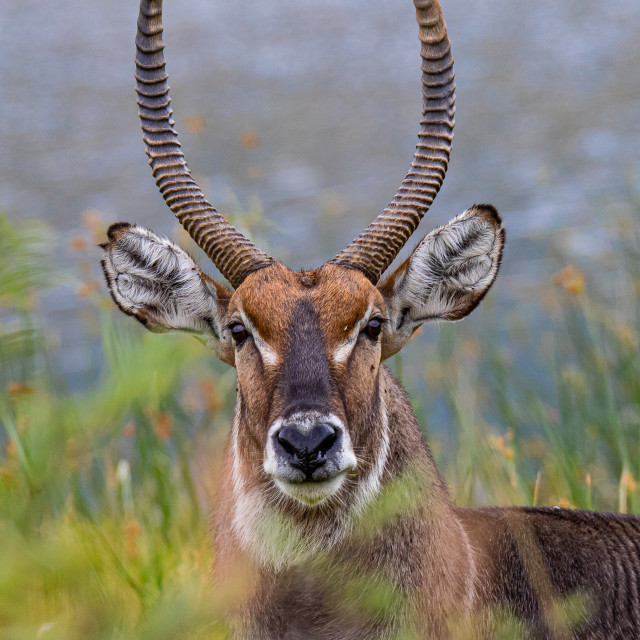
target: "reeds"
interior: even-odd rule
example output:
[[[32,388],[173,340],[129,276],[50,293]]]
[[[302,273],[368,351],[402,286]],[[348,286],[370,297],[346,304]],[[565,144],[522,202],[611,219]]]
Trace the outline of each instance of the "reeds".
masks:
[[[37,304],[40,294],[56,276],[43,254],[43,233],[32,225],[12,225],[0,217],[0,576],[0,640],[45,639],[223,638],[226,631],[219,617],[224,598],[212,597],[208,572],[215,549],[209,547],[207,527],[212,477],[230,421],[236,384],[233,370],[215,361],[199,343],[189,336],[149,334],[106,304],[104,289],[85,281],[89,321],[99,330],[104,356],[98,384],[71,393],[59,376],[57,361],[49,347],[52,331]],[[488,504],[557,505],[602,510],[640,512],[640,248],[637,218],[623,221],[614,257],[607,263],[567,267],[571,259],[559,253],[557,269],[533,289],[539,318],[535,323],[517,306],[504,313],[490,297],[467,323],[443,326],[408,346],[403,361],[394,364],[414,400],[415,409],[459,504]]]

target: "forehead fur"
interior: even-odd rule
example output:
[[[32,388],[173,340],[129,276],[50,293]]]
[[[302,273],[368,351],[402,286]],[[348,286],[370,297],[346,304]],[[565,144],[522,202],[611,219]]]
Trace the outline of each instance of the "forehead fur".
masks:
[[[359,271],[327,263],[315,271],[293,272],[284,265],[276,263],[251,274],[235,292],[231,301],[229,313],[242,311],[264,339],[276,343],[290,327],[293,313],[303,299],[313,307],[328,342],[342,339],[364,315],[371,306],[384,312],[384,302],[376,287]]]

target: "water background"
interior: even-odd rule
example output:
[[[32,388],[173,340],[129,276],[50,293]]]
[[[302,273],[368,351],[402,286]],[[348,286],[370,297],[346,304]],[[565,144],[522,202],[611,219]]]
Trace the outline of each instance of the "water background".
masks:
[[[410,0],[274,0],[237,3],[230,0],[166,0],[165,39],[175,117],[189,165],[213,203],[224,211],[251,208],[257,200],[274,227],[257,231],[272,253],[294,268],[316,266],[339,251],[386,206],[405,174],[414,149],[420,103],[417,29]],[[625,207],[640,183],[640,1],[613,0],[605,5],[594,0],[451,0],[443,3],[456,62],[458,120],[452,160],[443,189],[423,225],[423,233],[477,202],[492,202],[500,209],[509,231],[509,244],[494,295],[497,308],[535,309],[538,284],[553,272],[549,255],[562,251],[580,264],[608,258],[617,228],[609,213]],[[96,335],[87,327],[81,285],[89,267],[97,280],[98,250],[79,259],[69,244],[80,233],[86,211],[97,210],[104,221],[130,220],[175,237],[177,226],[153,185],[140,137],[132,74],[137,6],[133,0],[2,0],[0,19],[0,207],[11,219],[44,218],[55,232],[51,239],[51,270],[64,273],[45,300],[43,310],[61,356],[61,367],[74,388],[88,383],[100,368],[100,350]]]

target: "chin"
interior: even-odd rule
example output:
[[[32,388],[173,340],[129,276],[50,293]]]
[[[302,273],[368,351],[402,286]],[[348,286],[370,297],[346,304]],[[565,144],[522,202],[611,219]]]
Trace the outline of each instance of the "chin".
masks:
[[[281,478],[275,478],[274,482],[281,492],[301,504],[308,507],[316,507],[322,504],[338,492],[345,480],[345,472],[342,472],[337,475],[326,480],[318,481],[310,481],[294,483]]]

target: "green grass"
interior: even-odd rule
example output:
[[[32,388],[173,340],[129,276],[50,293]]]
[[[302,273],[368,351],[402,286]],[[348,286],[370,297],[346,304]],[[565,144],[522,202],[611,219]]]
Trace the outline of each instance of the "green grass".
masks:
[[[85,281],[88,323],[99,333],[105,359],[98,383],[83,391],[70,392],[59,375],[50,327],[38,304],[47,287],[62,277],[49,269],[50,258],[44,254],[43,229],[10,224],[0,216],[0,471],[0,640],[47,639],[224,638],[225,630],[219,620],[222,603],[211,597],[209,570],[215,550],[208,545],[207,519],[213,489],[211,472],[220,456],[231,415],[235,389],[234,370],[215,361],[198,342],[187,336],[149,334],[115,311],[101,288]],[[478,321],[431,329],[406,348],[413,354],[393,363],[414,399],[416,411],[459,504],[558,504],[580,508],[640,512],[640,248],[637,216],[628,220],[606,274],[565,270],[554,280],[544,279],[531,292],[545,304],[543,328],[534,333],[525,312],[516,309],[499,316],[490,299],[477,311]],[[557,272],[570,261],[560,254]]]

